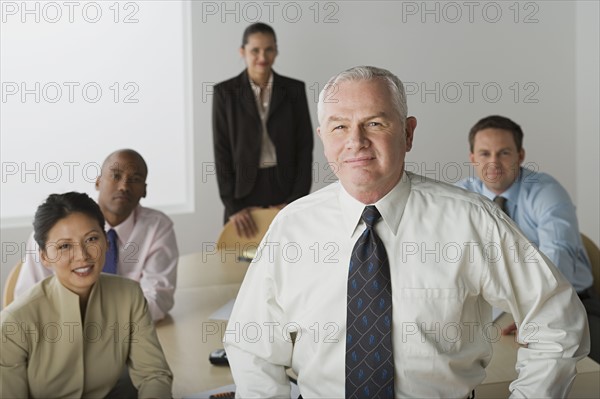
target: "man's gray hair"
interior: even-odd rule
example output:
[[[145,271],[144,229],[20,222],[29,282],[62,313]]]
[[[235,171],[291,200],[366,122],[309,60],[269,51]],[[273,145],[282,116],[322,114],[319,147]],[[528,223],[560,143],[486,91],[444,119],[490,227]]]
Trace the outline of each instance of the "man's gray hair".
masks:
[[[408,111],[405,91],[403,84],[399,78],[388,70],[371,66],[357,66],[344,71],[332,77],[324,87],[319,96],[318,107],[318,119],[320,124],[322,122],[324,102],[336,102],[336,91],[337,93],[336,85],[345,81],[366,81],[376,79],[383,79],[389,89],[394,104],[394,108],[398,110],[401,122],[404,124],[407,117]]]

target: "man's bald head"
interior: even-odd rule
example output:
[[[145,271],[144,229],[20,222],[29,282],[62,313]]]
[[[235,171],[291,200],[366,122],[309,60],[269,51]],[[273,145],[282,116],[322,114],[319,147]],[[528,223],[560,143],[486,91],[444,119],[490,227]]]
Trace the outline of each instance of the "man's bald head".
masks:
[[[116,226],[121,223],[130,216],[139,203],[140,199],[146,197],[146,180],[148,172],[147,164],[141,155],[137,151],[130,149],[120,149],[110,154],[105,160],[102,166],[101,174],[96,181],[96,189],[99,191],[98,202],[106,219],[111,226]]]
[[[123,155],[131,159],[135,159],[135,163],[139,165],[140,171],[144,173],[144,178],[146,178],[148,173],[148,168],[146,163],[143,157],[136,151],[132,149],[120,149],[113,152],[107,156],[102,165],[102,171],[104,171],[105,167],[113,162],[116,157]]]

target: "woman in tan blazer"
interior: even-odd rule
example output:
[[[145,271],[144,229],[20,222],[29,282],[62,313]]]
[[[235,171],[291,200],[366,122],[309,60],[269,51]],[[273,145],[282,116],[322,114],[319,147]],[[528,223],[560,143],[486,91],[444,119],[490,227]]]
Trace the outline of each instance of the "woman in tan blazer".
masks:
[[[56,273],[37,284],[0,313],[2,342],[0,354],[0,391],[5,398],[40,398],[105,397],[113,389],[126,366],[140,398],[171,398],[172,375],[157,338],[142,291],[136,282],[113,275],[101,274],[107,249],[107,240],[104,230],[104,218],[97,204],[85,194],[72,192],[64,194],[52,194],[37,210],[34,221],[34,237],[41,249],[39,254],[44,265]]]

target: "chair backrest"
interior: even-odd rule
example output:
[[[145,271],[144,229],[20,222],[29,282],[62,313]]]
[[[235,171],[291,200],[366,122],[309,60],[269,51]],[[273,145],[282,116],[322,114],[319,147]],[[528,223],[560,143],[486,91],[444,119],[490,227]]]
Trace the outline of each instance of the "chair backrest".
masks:
[[[253,257],[258,246],[268,229],[272,221],[279,210],[275,208],[268,208],[264,209],[256,209],[250,212],[258,228],[258,232],[250,238],[242,237],[238,235],[234,224],[230,220],[226,223],[217,240],[217,247],[220,251],[226,249],[231,251],[235,250],[241,256],[249,258]]]
[[[20,261],[13,267],[8,276],[4,286],[3,295],[3,308],[7,307],[14,299],[14,291],[19,274],[22,266],[22,262]]]
[[[594,283],[593,285],[596,292],[600,293],[600,249],[590,238],[583,234],[581,234],[582,240],[587,253],[591,263],[593,277],[594,279]]]

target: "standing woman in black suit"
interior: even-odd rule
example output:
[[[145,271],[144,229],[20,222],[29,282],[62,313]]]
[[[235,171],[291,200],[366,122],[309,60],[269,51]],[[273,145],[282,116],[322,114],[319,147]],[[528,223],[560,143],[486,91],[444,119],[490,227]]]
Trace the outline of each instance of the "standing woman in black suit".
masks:
[[[258,207],[281,207],[309,193],[311,185],[313,135],[304,82],[276,74],[272,68],[278,53],[275,31],[265,23],[256,23],[247,27],[244,32],[240,54],[244,59],[247,67],[240,75],[216,85],[214,89],[213,116],[213,138],[217,177],[220,195],[225,207],[225,222],[232,220],[241,236],[251,236],[258,230],[249,210]]]

